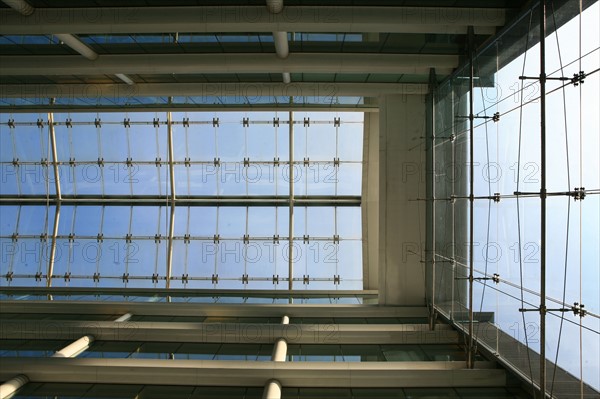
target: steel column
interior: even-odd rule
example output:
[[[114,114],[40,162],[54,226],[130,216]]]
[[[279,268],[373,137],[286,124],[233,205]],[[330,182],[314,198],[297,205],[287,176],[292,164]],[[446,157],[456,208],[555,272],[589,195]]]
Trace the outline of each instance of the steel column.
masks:
[[[60,216],[60,200],[56,204],[53,224],[53,228],[51,242],[50,252],[48,262],[47,272],[46,279],[46,286],[51,288],[52,282],[53,271],[56,255],[56,250],[58,231]]]
[[[474,254],[474,153],[474,59],[474,35],[473,28],[469,27],[468,35],[469,67],[469,163],[469,274],[468,278],[469,284],[468,310],[469,322],[468,329],[467,368],[474,368],[474,363],[473,312]]]
[[[288,282],[288,290],[293,291],[293,258],[294,254],[293,247],[294,243],[293,239],[294,235],[294,201],[295,203],[294,194],[294,132],[293,113],[291,110],[289,113],[289,237],[288,246],[289,244],[288,253],[288,273],[289,277]]]
[[[541,144],[541,182],[540,197],[541,201],[540,246],[541,257],[540,268],[540,344],[540,394],[542,399],[546,398],[546,293],[546,199],[547,195],[546,190],[546,68],[545,64],[546,52],[545,42],[546,32],[546,0],[540,0],[539,22],[540,34],[540,128]]]
[[[175,186],[174,163],[173,135],[172,128],[172,118],[171,112],[167,112],[167,133],[168,155],[169,173],[170,183],[171,201],[169,225],[169,229],[166,268],[166,289],[170,288],[170,284],[172,271],[173,247],[174,226],[175,220],[175,211],[176,191]]]

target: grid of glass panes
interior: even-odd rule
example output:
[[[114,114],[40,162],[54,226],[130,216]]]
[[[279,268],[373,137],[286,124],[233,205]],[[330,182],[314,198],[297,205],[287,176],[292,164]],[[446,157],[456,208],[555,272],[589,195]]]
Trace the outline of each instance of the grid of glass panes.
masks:
[[[172,251],[169,286],[173,288],[287,288],[289,233],[288,203],[289,187],[289,113],[264,112],[244,113],[170,113],[173,158],[171,163],[166,112],[151,113],[90,113],[53,114],[53,132],[49,132],[49,114],[2,114],[0,118],[2,197],[17,199],[13,204],[0,206],[2,251],[1,274],[9,285],[95,286],[165,287],[170,242]],[[342,196],[360,196],[362,172],[362,113],[305,113],[294,113],[294,183],[296,195],[335,198]],[[360,206],[340,207],[333,202],[328,206],[295,206],[293,270],[296,288],[317,289],[362,289],[362,271]],[[88,204],[62,204],[57,215],[56,198],[57,185],[63,198],[92,201]],[[240,201],[238,206],[220,206],[220,196]],[[279,203],[255,204],[248,197],[271,198]],[[184,205],[171,206],[173,197],[189,201]],[[52,152],[52,134],[56,142],[56,161]],[[47,280],[48,264],[52,263],[51,278]],[[22,198],[36,199],[36,203],[28,203]]]
[[[499,356],[518,366],[528,379],[532,372],[527,360],[519,364],[520,353],[515,352],[514,341],[502,340],[503,333],[539,352],[541,343],[540,315],[538,311],[523,312],[519,309],[536,310],[540,303],[541,282],[540,195],[541,181],[540,88],[538,79],[524,80],[521,76],[540,76],[540,46],[532,37],[538,33],[536,6],[531,14],[512,27],[508,34],[514,41],[509,43],[499,39],[474,58],[474,89],[469,88],[469,67],[463,68],[436,91],[436,179],[435,184],[436,306],[466,328],[468,324],[468,284],[462,277],[469,274],[469,227],[468,202],[469,166],[473,164],[474,215],[473,219],[474,313],[494,312],[494,324],[502,333],[486,334],[476,326],[474,336],[494,349]],[[594,3],[547,37],[545,62],[549,79],[546,88],[547,215],[546,279],[545,286],[547,307],[545,335],[546,358],[595,389],[599,390],[600,320],[598,227],[600,223],[600,173],[599,148],[600,38],[598,26],[600,4]],[[469,141],[468,108],[471,95],[474,107],[473,160],[468,155]],[[548,393],[563,384],[552,366],[547,369]],[[548,11],[549,28],[569,12],[565,9]],[[581,71],[586,74],[584,82],[573,81]],[[586,317],[575,310],[583,303]],[[578,189],[586,190],[583,198],[576,195]],[[495,275],[499,278],[497,285],[491,281]],[[540,378],[534,368],[532,379]]]

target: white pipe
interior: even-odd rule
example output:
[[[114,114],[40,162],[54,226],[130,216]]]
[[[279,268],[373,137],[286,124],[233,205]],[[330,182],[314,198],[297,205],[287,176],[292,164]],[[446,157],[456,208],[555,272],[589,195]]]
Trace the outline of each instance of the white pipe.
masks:
[[[286,361],[287,351],[287,343],[285,339],[283,338],[279,338],[275,343],[272,355],[272,361],[280,362],[284,362]]]
[[[94,60],[98,58],[98,54],[89,47],[78,38],[70,34],[53,34],[65,44],[86,58],[90,60]]]
[[[286,325],[290,324],[289,323],[289,317],[286,315],[285,315],[282,317],[281,324]]]
[[[125,83],[129,85],[134,85],[135,83],[132,79],[127,76],[128,75],[118,73],[114,75]]]
[[[114,322],[125,322],[129,320],[133,315],[131,313],[127,313],[114,320]]]
[[[271,380],[269,381],[268,381],[264,389],[263,394],[263,399],[280,399],[281,397],[281,392],[282,388],[280,383],[276,380]]]
[[[0,385],[0,399],[5,399],[9,397],[13,394],[29,381],[28,377],[24,375],[19,375],[11,379]],[[266,388],[265,391],[266,393]]]
[[[86,335],[57,352],[51,357],[57,357],[70,358],[75,357],[87,349],[94,340],[94,337],[90,335]]]
[[[23,0],[2,0],[4,3],[10,7],[23,15],[28,16],[32,14],[35,10],[32,6],[25,1]]]
[[[280,13],[283,9],[283,0],[266,0],[267,9],[268,9],[270,13],[276,14]]]
[[[288,58],[289,53],[289,46],[288,41],[287,32],[277,31],[279,32],[272,32],[277,56],[282,59]]]
[[[287,32],[283,31],[274,31],[272,33],[277,56],[281,59],[287,58],[289,54],[289,45],[287,36]],[[267,0],[267,9],[273,14],[280,13],[283,9],[283,0]],[[282,78],[284,83],[287,84],[291,83],[291,77],[289,72],[282,72]]]

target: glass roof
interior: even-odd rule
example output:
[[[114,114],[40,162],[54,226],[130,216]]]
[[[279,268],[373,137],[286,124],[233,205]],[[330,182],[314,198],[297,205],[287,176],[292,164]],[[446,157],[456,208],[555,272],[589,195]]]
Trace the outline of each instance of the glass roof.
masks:
[[[0,118],[0,165],[3,171],[0,235],[3,249],[0,273],[10,286],[35,286],[185,288],[287,289],[289,274],[290,113],[264,112],[175,112],[119,113],[2,114]],[[293,186],[298,199],[294,211],[293,249],[295,289],[362,289],[361,200],[363,113],[293,113],[294,135]]]

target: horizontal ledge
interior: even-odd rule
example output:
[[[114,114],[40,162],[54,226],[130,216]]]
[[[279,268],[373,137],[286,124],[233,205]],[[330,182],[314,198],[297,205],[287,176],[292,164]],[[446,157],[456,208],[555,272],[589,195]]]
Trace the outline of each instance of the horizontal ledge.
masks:
[[[308,387],[466,387],[504,386],[506,382],[505,370],[492,368],[476,369],[464,369],[464,362],[291,362],[206,361],[186,360],[128,359],[78,359],[48,358],[26,359],[4,358],[0,378],[8,379],[17,374],[25,374],[33,382],[92,383],[208,386],[212,385],[239,386],[264,386],[268,380],[277,379],[283,386]]]
[[[11,301],[4,298],[0,303],[0,313],[37,313],[60,314],[124,314],[168,316],[212,316],[235,317],[280,317],[286,315],[290,317],[343,317],[350,318],[355,317],[366,318],[389,317],[428,317],[428,309],[424,306],[412,307],[384,306],[360,304],[304,304],[300,303],[284,304],[233,304],[162,302],[135,302],[113,301],[57,300],[49,301],[19,300]],[[123,289],[109,289],[116,295],[123,295]],[[34,291],[23,286],[22,294],[27,296],[27,290]],[[6,293],[8,289],[2,288],[1,292]],[[156,295],[160,294],[161,289],[157,289]]]
[[[259,33],[278,31],[301,32],[348,32],[363,33],[370,32],[405,33],[466,34],[468,25],[475,26],[476,33],[489,34],[494,27],[504,25],[506,18],[506,10],[501,8],[412,7],[364,7],[342,6],[286,6],[280,14],[272,14],[263,6],[214,6],[210,7],[126,7],[76,8],[39,8],[30,16],[23,16],[9,9],[0,10],[0,34],[49,34],[58,32],[76,34],[110,34],[180,32],[197,32],[216,33],[220,32]]]
[[[230,323],[150,322],[127,321],[118,323],[110,321],[32,320],[6,320],[0,322],[0,339],[20,339],[73,340],[86,335],[92,335],[97,341],[173,342],[186,343],[241,343],[272,344],[279,338],[284,337],[289,344],[363,344],[367,342],[371,344],[457,344],[459,340],[458,332],[442,325],[436,330],[430,330],[428,324],[294,324],[290,324]]]
[[[0,106],[0,113],[34,113],[57,112],[67,112],[71,113],[82,112],[146,112],[150,111],[155,112],[163,112],[167,111],[176,112],[195,112],[200,111],[223,112],[264,112],[269,111],[286,112],[291,111],[314,112],[330,112],[334,110],[337,112],[352,112],[375,113],[379,112],[378,105],[367,105],[361,104],[353,105],[332,103],[324,105],[312,104],[253,104],[249,103],[243,104],[147,104],[141,105],[137,104],[105,105],[83,105],[74,100],[73,103],[61,104],[47,104],[40,103],[36,105],[18,105]],[[119,101],[116,97],[114,101]]]
[[[429,93],[427,84],[393,83],[337,83],[299,82],[290,84],[276,83],[139,83],[134,85],[120,84],[32,84],[0,85],[0,99],[16,98],[41,99],[53,98],[70,100],[83,99],[87,101],[97,101],[103,98],[134,99],[138,97],[161,97],[168,96],[183,97],[187,96],[204,98],[221,97],[248,98],[251,102],[258,104],[276,96],[293,97],[307,97],[315,100],[321,97],[331,98],[349,96],[360,96],[373,97],[386,94],[423,95]]]
[[[85,195],[74,196],[70,195],[62,195],[60,205],[83,206],[116,205],[131,206],[169,206],[173,203],[177,206],[288,206],[290,202],[289,197],[259,196],[178,196],[174,201],[168,196],[137,195],[132,196],[110,195],[101,196]],[[361,196],[294,196],[294,206],[361,206]],[[59,201],[55,195],[46,196],[42,195],[12,196],[0,195],[0,205],[45,205],[50,204],[54,205]]]
[[[292,53],[285,59],[281,59],[275,54],[239,53],[221,54],[164,54],[100,55],[94,62],[77,55],[53,56],[3,56],[0,66],[0,73],[5,76],[54,75],[71,75],[132,74],[208,74],[212,73],[225,74],[266,73],[313,73],[428,74],[431,68],[451,69],[458,67],[459,55],[354,53]]]

